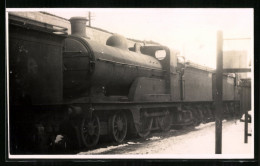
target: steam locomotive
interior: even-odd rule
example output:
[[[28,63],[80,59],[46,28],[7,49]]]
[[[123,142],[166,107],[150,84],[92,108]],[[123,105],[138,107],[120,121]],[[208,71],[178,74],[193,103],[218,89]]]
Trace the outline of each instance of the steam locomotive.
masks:
[[[66,35],[66,28],[56,26],[24,18],[9,14],[9,92],[10,96],[9,114],[10,149],[12,154],[27,153],[46,153],[55,147],[58,138],[66,142],[66,148],[71,149],[81,147],[91,148],[97,145],[101,136],[109,138],[115,142],[121,143],[129,136],[147,137],[153,130],[169,131],[172,127],[179,128],[186,125],[195,125],[214,120],[214,96],[212,92],[215,86],[215,75],[213,70],[183,61],[178,56],[178,52],[162,45],[141,45],[137,43],[128,49],[127,40],[119,35],[113,35],[107,39],[105,46],[86,37],[86,19],[82,17],[74,17],[70,19],[71,25],[71,35]],[[239,90],[237,84],[237,77],[223,75],[223,82],[224,116],[235,116],[239,109]]]

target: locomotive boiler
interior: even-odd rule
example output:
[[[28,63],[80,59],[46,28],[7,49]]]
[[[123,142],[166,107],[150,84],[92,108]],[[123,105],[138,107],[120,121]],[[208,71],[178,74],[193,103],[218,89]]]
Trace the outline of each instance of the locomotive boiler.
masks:
[[[102,45],[85,37],[85,30],[84,28],[85,24],[82,24],[83,28],[72,26],[72,35],[65,39],[63,58],[64,69],[63,73],[64,91],[65,98],[71,98],[74,94],[78,97],[80,95],[87,96],[91,95],[118,96],[128,96],[129,89],[136,78],[141,77],[163,79],[163,72],[161,63],[156,58],[152,56],[129,51],[128,48],[126,39],[123,37],[116,34],[107,39],[106,45]],[[86,18],[71,18],[71,22],[75,24],[78,22],[86,21]],[[83,30],[81,32],[77,29]]]
[[[202,122],[214,120],[214,106],[212,90],[214,89],[214,71],[178,61],[178,51],[172,50],[165,46],[157,45],[146,46],[136,43],[133,47],[129,47],[125,38],[116,34],[109,37],[104,45],[90,39],[86,34],[86,19],[82,17],[74,17],[70,19],[71,25],[71,35],[66,35],[66,29],[43,23],[9,14],[9,47],[10,55],[9,60],[10,66],[9,70],[10,86],[10,124],[11,153],[16,153],[28,149],[32,150],[38,149],[40,154],[54,148],[58,136],[62,136],[66,144],[66,148],[85,147],[89,148],[95,146],[98,142],[101,135],[119,143],[123,142],[127,136],[133,135],[146,138],[152,130],[168,131],[171,127],[180,127],[193,124],[197,125]],[[224,87],[228,87],[224,93],[226,116],[234,114],[239,107],[237,88],[235,78],[225,75],[223,82]],[[24,145],[25,140],[31,140],[31,145]]]

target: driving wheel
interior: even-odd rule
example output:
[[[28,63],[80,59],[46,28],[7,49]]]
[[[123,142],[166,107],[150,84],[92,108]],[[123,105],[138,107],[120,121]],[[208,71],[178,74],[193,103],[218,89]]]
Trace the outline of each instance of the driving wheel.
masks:
[[[169,131],[171,127],[172,121],[172,117],[170,113],[169,115],[165,115],[163,116],[157,117],[158,124],[161,131]]]
[[[150,117],[141,116],[140,121],[140,122],[137,126],[137,135],[142,138],[143,138],[147,137],[150,133],[153,121],[153,119],[154,118]]]
[[[85,118],[82,119],[81,126],[81,136],[83,144],[88,148],[91,147],[95,146],[98,143],[100,134],[100,123],[99,119],[97,115],[93,114],[91,119]]]
[[[125,139],[127,132],[127,119],[124,113],[120,112],[118,112],[109,117],[109,122],[108,120],[109,127],[109,131],[110,137],[111,137],[113,141],[120,143]]]

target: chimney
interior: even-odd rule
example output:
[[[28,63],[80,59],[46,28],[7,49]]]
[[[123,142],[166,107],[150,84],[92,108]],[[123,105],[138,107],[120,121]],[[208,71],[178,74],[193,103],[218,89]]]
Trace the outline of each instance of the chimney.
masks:
[[[71,24],[71,35],[76,35],[82,37],[87,37],[86,34],[86,22],[89,20],[84,17],[73,17],[69,19],[69,20]]]

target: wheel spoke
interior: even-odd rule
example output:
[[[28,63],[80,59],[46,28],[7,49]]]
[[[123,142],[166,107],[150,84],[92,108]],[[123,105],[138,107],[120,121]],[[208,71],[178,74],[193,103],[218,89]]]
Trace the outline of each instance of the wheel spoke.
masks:
[[[121,117],[119,115],[117,121],[121,121]]]
[[[119,134],[118,130],[115,131],[115,135],[118,139]]]

